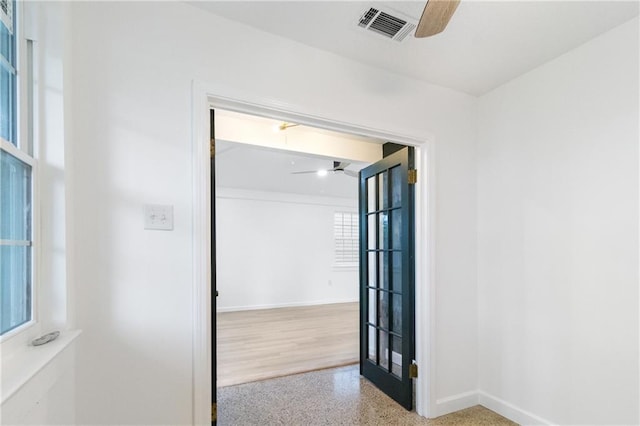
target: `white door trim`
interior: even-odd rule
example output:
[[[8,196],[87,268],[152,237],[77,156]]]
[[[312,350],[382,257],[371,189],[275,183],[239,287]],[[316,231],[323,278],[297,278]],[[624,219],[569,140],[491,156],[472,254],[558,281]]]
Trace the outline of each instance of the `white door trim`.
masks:
[[[193,424],[210,425],[210,405],[212,388],[210,363],[211,355],[210,254],[210,230],[209,108],[215,108],[263,116],[341,132],[373,137],[416,147],[416,161],[419,177],[415,190],[416,268],[415,286],[416,294],[416,360],[421,370],[416,385],[416,413],[426,417],[435,412],[435,373],[436,369],[435,344],[435,310],[434,257],[435,193],[434,146],[432,139],[399,134],[395,132],[343,122],[303,113],[304,109],[287,103],[280,99],[259,98],[237,90],[194,81],[192,87],[192,150],[193,172],[193,384]]]

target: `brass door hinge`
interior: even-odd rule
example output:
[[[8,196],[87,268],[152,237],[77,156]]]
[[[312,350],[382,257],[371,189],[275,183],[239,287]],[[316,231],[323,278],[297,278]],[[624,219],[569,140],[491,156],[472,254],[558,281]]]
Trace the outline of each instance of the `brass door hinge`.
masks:
[[[215,139],[211,138],[213,139],[210,139],[210,156],[212,159],[215,155]]]
[[[409,366],[409,377],[412,378],[417,378],[418,376],[418,368],[417,364],[413,363]]]
[[[408,183],[411,184],[416,184],[417,182],[417,170],[415,169],[409,169],[408,172]]]
[[[212,403],[211,408],[211,422],[213,423],[217,422],[217,403]]]

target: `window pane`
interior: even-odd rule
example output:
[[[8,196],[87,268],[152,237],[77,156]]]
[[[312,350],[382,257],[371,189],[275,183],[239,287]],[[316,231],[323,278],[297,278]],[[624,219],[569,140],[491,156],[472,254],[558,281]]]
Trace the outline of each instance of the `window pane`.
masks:
[[[0,3],[0,99],[0,136],[16,145],[16,66],[15,43],[15,2],[11,0],[2,0]]]
[[[8,240],[31,241],[31,167],[4,151],[0,151],[0,240]]]
[[[0,335],[30,320],[31,316],[31,247],[27,246],[16,246],[0,245]]]
[[[16,126],[15,113],[16,109],[15,88],[15,75],[0,65],[0,137],[16,145],[15,130]]]
[[[15,1],[11,0],[0,0],[0,53],[11,65],[15,65]]]
[[[0,247],[0,335],[30,320],[31,316],[31,256],[32,252],[31,243],[31,167],[8,153],[0,150],[0,238],[1,242]]]

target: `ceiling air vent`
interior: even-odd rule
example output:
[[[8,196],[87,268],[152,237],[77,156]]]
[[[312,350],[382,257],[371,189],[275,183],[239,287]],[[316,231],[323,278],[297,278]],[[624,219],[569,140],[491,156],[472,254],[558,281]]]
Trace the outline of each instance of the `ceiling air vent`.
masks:
[[[362,27],[394,40],[401,41],[416,28],[416,24],[412,23],[407,20],[393,15],[375,8],[370,8],[361,15],[358,25]]]

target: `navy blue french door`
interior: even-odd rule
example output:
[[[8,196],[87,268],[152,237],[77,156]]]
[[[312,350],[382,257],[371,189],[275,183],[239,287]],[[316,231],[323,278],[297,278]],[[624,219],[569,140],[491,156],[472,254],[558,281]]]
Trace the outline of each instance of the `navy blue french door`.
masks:
[[[413,398],[413,385],[409,370],[415,357],[414,306],[414,185],[410,183],[413,170],[414,154],[412,147],[405,147],[360,171],[359,186],[360,245],[360,367],[362,375],[408,410],[412,410]]]

